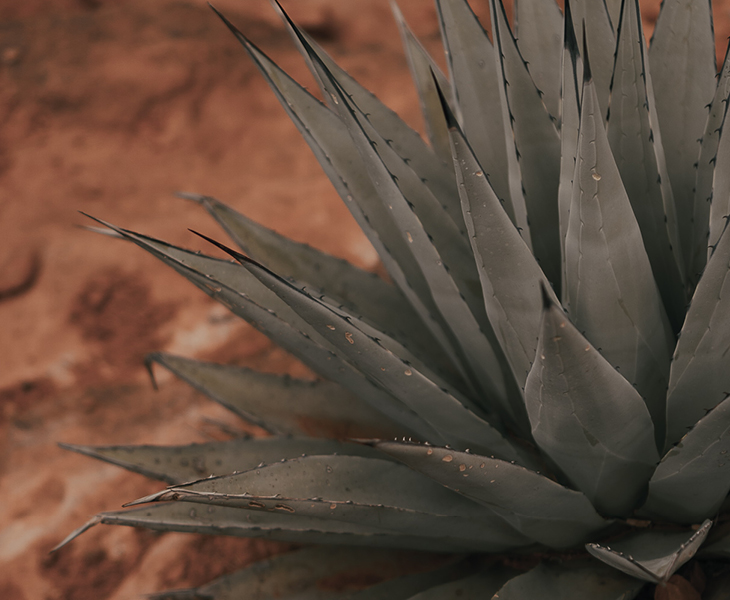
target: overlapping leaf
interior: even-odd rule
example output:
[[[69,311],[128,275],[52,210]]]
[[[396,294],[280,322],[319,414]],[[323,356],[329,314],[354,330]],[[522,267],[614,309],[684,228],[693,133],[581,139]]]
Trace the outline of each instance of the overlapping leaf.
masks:
[[[528,600],[534,598],[545,600],[582,600],[588,598],[592,600],[632,600],[644,585],[635,579],[623,575],[614,570],[599,565],[580,562],[576,564],[541,564],[526,573],[514,577],[503,586],[494,597],[503,600]]]
[[[436,552],[465,552],[465,547],[453,544],[448,540],[435,540],[415,535],[401,535],[378,528],[359,524],[290,514],[286,511],[269,512],[212,505],[203,505],[186,502],[172,502],[126,510],[100,513],[65,538],[54,550],[61,548],[92,527],[101,524],[108,524],[141,527],[164,532],[168,531],[267,539],[299,543],[347,545],[386,548],[405,548]]]
[[[618,32],[615,68],[612,81],[610,113],[607,128],[610,145],[643,237],[644,244],[670,321],[675,332],[681,327],[687,300],[684,285],[684,258],[678,231],[675,203],[667,171],[656,113],[644,38],[639,13],[638,0],[625,0]]]
[[[173,485],[180,484],[212,476],[221,476],[236,472],[252,469],[262,464],[309,455],[336,455],[379,457],[378,453],[363,445],[324,439],[300,437],[276,436],[262,439],[238,438],[229,440],[179,446],[84,446],[61,443],[61,447],[114,464],[154,479],[158,479]]]
[[[249,321],[283,348],[289,351],[322,376],[345,387],[369,404],[410,431],[427,438],[442,439],[425,421],[388,393],[368,380],[365,376],[336,354],[325,340],[282,301],[282,306],[272,304],[272,300],[279,301],[278,297],[238,264],[211,258],[168,245],[153,239],[103,223],[121,235],[145,249],[184,276],[202,290],[229,308],[235,314]],[[256,302],[256,293],[261,294],[263,307]]]
[[[319,301],[251,261],[243,261],[246,267],[301,315],[316,327],[329,342],[346,356],[348,361],[372,380],[398,398],[430,424],[443,438],[460,447],[483,448],[509,460],[524,461],[523,454],[504,437],[501,433],[476,413],[477,407],[455,391],[450,392],[437,385],[429,378],[382,346],[378,341],[357,328],[351,320],[346,319]]]
[[[292,518],[302,517],[338,521],[368,526],[400,534],[447,540],[454,546],[473,551],[497,551],[531,545],[531,541],[489,510],[452,492],[401,464],[380,459],[341,455],[311,456],[287,460],[236,474],[212,478],[173,487],[131,503],[178,501],[200,504],[208,504],[291,514]]]
[[[258,425],[271,433],[331,437],[341,439],[377,435],[385,438],[404,434],[380,412],[375,410],[345,388],[330,381],[309,381],[278,375],[258,372],[245,368],[198,361],[165,353],[155,353],[147,356],[148,363],[158,363],[200,391],[246,420]]]
[[[501,99],[502,90],[493,46],[466,0],[437,0],[436,5],[449,68],[453,82],[454,102],[459,120],[482,166],[492,179],[494,188],[498,196],[505,204],[505,209],[515,224],[527,232],[527,215],[522,196],[516,196],[518,204],[513,204],[512,191],[519,183],[519,177],[512,164],[514,160],[511,138],[506,135],[505,120],[509,114],[505,103]]]
[[[450,164],[451,157],[447,126],[444,118],[434,76],[442,90],[447,90],[449,98],[453,98],[454,94],[449,81],[410,29],[396,3],[392,0],[391,5],[395,18],[400,30],[403,44],[413,80],[416,86],[429,140],[434,151],[445,164]],[[458,218],[454,221],[463,225],[463,218],[459,209]]]
[[[566,294],[563,300],[573,323],[583,334],[643,397],[653,420],[658,446],[662,446],[665,423],[665,403],[671,353],[674,347],[674,339],[643,243],[642,236],[611,151],[600,113],[593,81],[587,78],[583,88],[581,118],[568,227],[566,232],[565,251]]]
[[[380,199],[346,127],[337,116],[284,73],[224,17],[219,15],[242,44],[267,80],[284,108],[300,131],[353,216],[378,253],[390,276],[447,353],[455,360],[454,342],[445,331],[446,327],[433,300],[428,284],[408,244]]]
[[[673,522],[693,524],[715,516],[730,492],[730,399],[726,399],[699,421],[689,433],[675,446],[664,457],[649,482],[649,496],[642,510],[653,516]]]
[[[458,221],[458,198],[454,189],[453,173],[424,142],[418,134],[402,121],[398,115],[387,107],[336,64],[312,38],[288,17],[276,0],[271,0],[273,4],[320,85],[326,101],[335,112],[338,106],[332,95],[334,91],[327,77],[323,77],[319,66],[323,66],[329,75],[352,101],[368,118],[373,127],[402,160],[406,162],[446,208],[448,214]]]
[[[448,365],[448,358],[440,352],[441,348],[399,290],[376,275],[359,269],[346,261],[327,254],[308,245],[293,241],[255,222],[213,198],[190,194],[179,194],[180,196],[200,203],[223,227],[240,248],[250,256],[283,276],[295,278],[318,290],[353,314],[364,319],[382,331],[414,349],[424,351],[438,364]]]
[[[652,422],[643,400],[634,387],[616,371],[580,333],[557,306],[546,296],[536,359],[525,384],[525,399],[535,441],[602,514],[614,516],[629,514],[644,497],[648,480],[659,458],[656,448]]]
[[[514,7],[514,31],[520,52],[529,67],[530,74],[541,93],[542,100],[549,114],[556,118],[559,118],[560,92],[560,69],[563,44],[562,43],[563,17],[555,0],[516,0]]]
[[[607,8],[607,3],[603,0],[573,0],[571,4],[576,38],[580,43],[585,40],[596,85],[599,106],[604,117],[608,116],[609,98],[611,91],[611,81],[614,70],[614,56],[616,49],[616,42],[615,31],[619,25],[617,19],[612,26],[611,17]],[[609,0],[615,3],[617,0]]]
[[[574,31],[570,1],[565,1],[565,9],[561,79],[561,151],[560,178],[558,190],[558,203],[561,259],[562,263],[560,295],[564,302],[567,294],[567,280],[565,270],[565,241],[567,234],[576,162],[576,156],[579,133],[583,71],[583,65]]]
[[[707,520],[694,532],[673,532],[647,531],[634,534],[612,543],[610,547],[597,544],[587,544],[586,548],[595,557],[613,567],[641,580],[662,584],[666,582],[676,570],[693,557],[709,532],[713,522]]]
[[[691,242],[695,179],[695,164],[700,154],[700,142],[708,117],[708,109],[716,89],[716,64],[711,3],[688,0],[668,0],[663,3],[656,23],[649,50],[656,114],[674,198],[681,247],[688,253]]]
[[[377,448],[452,490],[486,506],[509,522],[518,530],[541,544],[557,548],[567,548],[579,543],[591,534],[606,528],[610,523],[599,516],[583,494],[566,488],[540,474],[513,464],[490,457],[443,448],[412,444],[389,442],[376,443]]]
[[[710,224],[711,202],[714,196],[713,182],[718,159],[720,136],[730,92],[730,53],[726,52],[724,63],[719,77],[701,140],[693,193],[693,219],[692,240],[689,250],[687,274],[691,284],[696,285],[705,267],[709,254],[710,246],[714,246],[724,226],[724,221],[719,227],[715,225],[715,238],[710,242]],[[718,194],[718,200],[722,201],[722,195]]]
[[[538,290],[541,281],[549,290],[549,284],[526,243],[504,210],[490,182],[456,123],[452,119],[449,125],[454,161],[467,227],[477,261],[487,313],[498,341],[508,361],[518,385],[522,387],[534,359],[540,319],[540,306]]]
[[[730,306],[730,294],[727,289],[730,284],[730,237],[726,232],[720,239],[714,252],[696,289],[675,350],[671,366],[667,405],[667,433],[666,448],[680,440],[690,428],[704,416],[706,412],[724,400],[730,389],[730,371],[728,367],[727,354],[730,347],[730,321],[727,317]]]
[[[520,188],[512,192],[512,200],[515,205],[515,194],[523,195],[528,215],[529,231],[534,254],[548,280],[558,287],[560,279],[560,246],[557,202],[560,162],[560,139],[554,123],[541,100],[539,92],[518,49],[509,27],[501,0],[490,0],[492,15],[492,31],[498,63],[498,73],[501,77],[504,91],[503,100],[509,108],[509,119],[505,121],[505,126],[510,128],[514,142],[514,150],[518,158],[516,165],[521,183]]]
[[[334,578],[378,577],[392,569],[393,565],[403,561],[403,553],[398,551],[387,551],[375,553],[368,549],[337,547],[310,547],[276,556],[266,561],[256,563],[230,575],[224,576],[196,589],[170,591],[148,596],[152,600],[189,600],[193,598],[203,598],[213,600],[251,600],[259,598],[279,598],[284,599],[301,598],[304,593],[312,600],[340,599],[343,595],[342,591],[327,583]]]

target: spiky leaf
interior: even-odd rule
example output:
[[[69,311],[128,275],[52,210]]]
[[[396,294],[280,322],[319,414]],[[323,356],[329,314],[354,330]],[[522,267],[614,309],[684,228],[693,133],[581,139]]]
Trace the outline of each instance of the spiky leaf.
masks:
[[[594,556],[607,564],[636,578],[654,583],[665,583],[677,569],[693,557],[708,534],[713,522],[706,520],[694,533],[682,532],[669,532],[651,531],[641,532],[604,546],[597,544],[587,544],[586,548]]]
[[[391,442],[376,443],[377,448],[445,486],[488,507],[504,518],[516,528],[536,541],[552,547],[563,548],[571,547],[591,534],[607,527],[610,523],[599,516],[583,494],[566,488],[538,473],[498,459],[464,452],[457,452],[451,449]]]
[[[558,306],[546,298],[536,359],[525,384],[525,399],[535,441],[589,499],[600,513],[613,516],[629,514],[643,498],[648,480],[659,458],[655,444],[652,422],[643,400],[630,383],[619,374],[580,333]]]

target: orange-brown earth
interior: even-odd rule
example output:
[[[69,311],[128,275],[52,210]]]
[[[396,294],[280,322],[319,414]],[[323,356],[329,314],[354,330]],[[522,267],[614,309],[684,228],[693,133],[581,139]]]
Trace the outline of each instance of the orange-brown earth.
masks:
[[[212,250],[186,229],[223,237],[197,206],[172,198],[175,189],[211,194],[285,234],[374,270],[377,257],[331,188],[299,135],[235,40],[201,0],[55,0],[0,0],[0,507],[0,599],[127,599],[165,588],[195,585],[281,550],[285,546],[259,541],[174,534],[161,535],[127,528],[97,527],[54,555],[47,551],[93,514],[159,489],[159,484],[57,448],[56,441],[89,444],[122,443],[183,443],[221,437],[226,429],[244,430],[248,427],[185,386],[160,372],[160,391],[153,392],[141,364],[146,352],[161,350],[307,377],[306,369],[140,250],[75,227],[89,223],[78,211],[194,249]],[[386,1],[297,0],[286,7],[347,69],[420,130],[416,99],[408,82],[407,67]],[[305,85],[314,85],[272,10],[264,0],[219,0],[216,4],[256,42]],[[406,0],[399,2],[412,27],[434,53],[438,53],[438,27],[430,1]],[[727,36],[730,13],[723,2],[715,7],[717,40]],[[648,23],[656,17],[658,2],[645,6]],[[474,4],[483,13],[484,1]]]

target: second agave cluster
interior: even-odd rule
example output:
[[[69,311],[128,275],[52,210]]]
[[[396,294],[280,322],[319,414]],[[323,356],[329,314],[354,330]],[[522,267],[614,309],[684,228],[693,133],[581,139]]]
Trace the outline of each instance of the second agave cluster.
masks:
[[[275,5],[321,87],[324,103],[301,87],[220,14],[258,67],[382,260],[390,282],[256,224],[213,198],[188,194],[218,221],[245,255],[221,245],[236,261],[214,259],[105,223],[112,232],[152,253],[308,365],[322,380],[305,382],[158,353],[149,357],[271,435],[179,447],[66,447],[166,481],[171,487],[129,504],[145,506],[99,515],[67,539],[98,523],[336,545],[337,549],[310,547],[226,577],[201,588],[170,593],[165,597],[422,599],[478,598],[624,600],[668,582],[697,552],[705,574],[720,582],[730,550],[726,508],[730,484],[730,323],[730,234],[723,233],[730,210],[730,133],[722,135],[730,86],[730,62],[717,74],[711,8],[707,0],[665,0],[650,45],[646,44],[637,0],[573,0],[562,10],[551,0],[518,0],[512,27],[500,0],[491,0],[491,32],[485,31],[465,0],[436,0],[449,75],[444,75],[395,10],[425,117],[428,143],[347,74]],[[359,589],[321,591],[320,580],[402,557],[396,548],[454,554],[430,569]],[[495,560],[463,559],[464,555],[497,555]]]

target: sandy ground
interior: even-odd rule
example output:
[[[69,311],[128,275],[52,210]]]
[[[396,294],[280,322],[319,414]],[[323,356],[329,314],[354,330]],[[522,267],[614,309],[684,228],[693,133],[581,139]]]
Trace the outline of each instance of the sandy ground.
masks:
[[[155,482],[59,449],[56,441],[89,444],[120,443],[182,443],[222,437],[221,425],[245,431],[248,427],[161,371],[159,392],[153,392],[141,363],[146,352],[158,350],[308,377],[306,369],[139,249],[77,228],[89,222],[78,211],[191,248],[212,251],[187,228],[223,238],[199,207],[171,197],[175,189],[212,194],[266,225],[370,269],[377,269],[377,257],[332,189],[301,138],[235,40],[201,0],[180,1],[104,0],[0,0],[0,499],[0,598],[9,600],[64,599],[129,599],[162,589],[195,585],[285,548],[268,542],[173,534],[163,535],[123,528],[98,527],[52,556],[49,549],[93,514],[160,488]],[[386,1],[300,0],[286,3],[291,12],[340,62],[416,128],[421,128],[398,35]],[[314,85],[273,11],[264,0],[220,0],[216,5],[304,85]],[[406,0],[399,2],[414,30],[434,53],[438,52],[438,27],[430,1]],[[727,36],[728,10],[716,7],[718,40]],[[657,6],[647,6],[649,20],[656,16]]]

